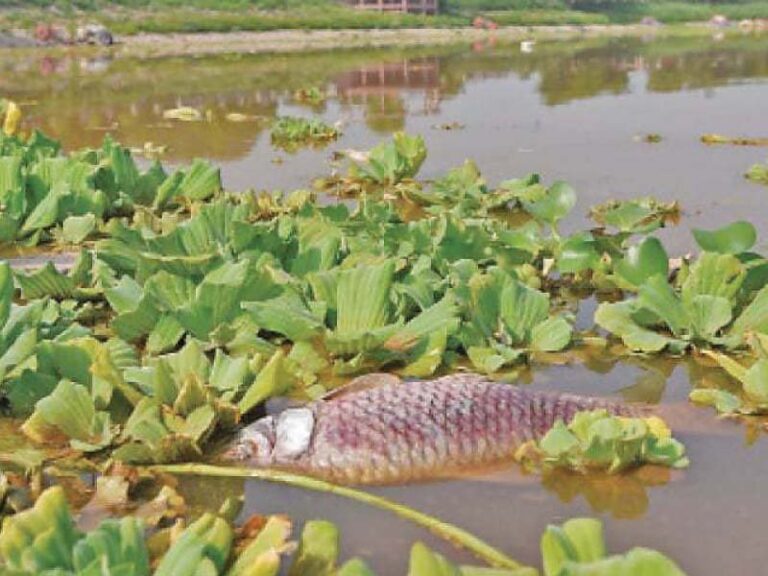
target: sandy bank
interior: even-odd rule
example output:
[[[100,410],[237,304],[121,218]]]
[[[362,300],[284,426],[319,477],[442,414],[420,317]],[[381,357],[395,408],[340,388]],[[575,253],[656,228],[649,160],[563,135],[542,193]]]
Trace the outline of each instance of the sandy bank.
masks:
[[[493,31],[470,28],[359,30],[287,30],[264,32],[199,33],[181,34],[145,34],[123,37],[114,49],[118,52],[133,56],[169,56],[238,53],[294,52],[310,50],[394,46],[421,46],[496,40],[501,41],[510,40],[560,38],[608,35],[612,36],[665,34],[680,30],[705,32],[710,29],[703,24],[653,28],[639,25],[546,26],[534,27],[504,27]]]

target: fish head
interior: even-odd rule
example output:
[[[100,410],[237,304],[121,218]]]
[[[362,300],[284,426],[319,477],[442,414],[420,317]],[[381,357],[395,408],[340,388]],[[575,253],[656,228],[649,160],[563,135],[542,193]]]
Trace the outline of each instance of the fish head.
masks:
[[[231,460],[246,461],[251,465],[264,467],[293,461],[299,458],[309,450],[315,426],[315,413],[309,408],[291,408],[284,411],[274,416],[268,416],[257,421],[241,430],[233,446],[225,453],[224,457]]]

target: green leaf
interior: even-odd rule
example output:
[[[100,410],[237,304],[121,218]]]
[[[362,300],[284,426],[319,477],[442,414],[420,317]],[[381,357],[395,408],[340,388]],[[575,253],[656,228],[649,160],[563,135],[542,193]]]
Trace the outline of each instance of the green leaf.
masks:
[[[592,270],[599,265],[601,255],[596,246],[595,238],[588,232],[582,232],[574,235],[566,239],[562,244],[557,259],[557,267],[560,272],[566,274],[573,274],[587,270]]]
[[[643,352],[659,352],[675,341],[670,338],[639,325],[633,317],[635,310],[635,302],[629,301],[616,303],[601,303],[595,313],[595,320],[597,324],[609,332],[620,337],[625,346],[632,350]]]
[[[76,291],[75,282],[68,276],[59,272],[50,260],[44,266],[30,273],[16,272],[16,279],[21,289],[24,298],[29,301],[49,296],[58,299],[74,298]]]
[[[272,576],[278,573],[280,566],[279,554],[287,550],[290,546],[288,541],[291,531],[291,522],[282,516],[270,516],[264,526],[258,534],[238,556],[235,562],[228,572],[226,576]]]
[[[655,276],[646,281],[639,289],[637,302],[638,306],[650,311],[667,325],[676,337],[683,336],[689,329],[690,320],[682,303],[675,293],[673,288],[669,285],[665,277]]]
[[[539,445],[542,451],[550,457],[559,458],[568,454],[579,447],[579,440],[568,428],[562,421],[557,421],[542,439]]]
[[[738,412],[741,408],[743,403],[737,396],[726,391],[712,388],[703,388],[694,390],[689,393],[689,399],[695,403],[713,407],[720,413],[726,414]]]
[[[59,220],[60,204],[62,197],[62,193],[55,189],[49,192],[37,206],[36,206],[25,220],[21,230],[21,234],[25,235],[54,225]]]
[[[441,555],[431,550],[421,542],[417,542],[412,546],[411,551],[409,565],[408,576],[460,576],[460,570]]]
[[[0,329],[5,327],[11,312],[14,293],[14,284],[12,271],[10,265],[5,261],[0,261]]]
[[[395,132],[391,141],[380,143],[368,152],[367,162],[355,165],[351,171],[353,177],[359,174],[364,178],[380,184],[396,184],[406,178],[415,177],[427,155],[427,150],[422,136],[411,136],[402,132]]]
[[[740,289],[746,275],[746,271],[742,263],[734,256],[727,254],[716,254],[703,251],[693,265],[681,288],[681,297],[684,302],[690,302],[695,296],[702,295],[720,296],[732,301]]]
[[[222,189],[220,169],[215,167],[205,160],[195,159],[186,172],[179,186],[179,195],[191,201],[202,201],[210,198]]]
[[[221,573],[229,557],[232,545],[233,535],[231,527],[222,519],[210,513],[206,513],[184,530],[165,555],[154,572],[154,576],[192,576],[215,575]]]
[[[28,574],[38,574],[57,569],[74,570],[72,554],[74,546],[82,536],[77,530],[71,516],[63,489],[58,485],[45,490],[36,501],[33,508],[26,510],[4,520],[0,538],[0,556],[8,569]]]
[[[458,316],[459,310],[455,298],[449,294],[444,297],[440,302],[434,304],[414,317],[387,340],[383,347],[393,351],[407,351],[411,350],[424,339],[434,334],[441,333],[453,335],[458,328],[460,321]]]
[[[89,533],[75,545],[73,551],[73,562],[76,573],[86,575],[91,573],[100,574],[104,573],[131,576],[144,576],[150,574],[149,554],[144,539],[144,532],[142,523],[138,518],[126,517],[119,520],[108,519],[102,522],[97,529]]]
[[[354,336],[386,325],[389,319],[389,296],[394,274],[394,262],[389,260],[377,265],[363,266],[343,271],[340,276],[337,289],[337,318],[336,333],[341,336]]]
[[[110,288],[105,289],[104,294],[109,304],[118,314],[112,322],[112,328],[117,335],[127,341],[132,342],[137,340],[150,333],[154,328],[158,320],[158,310],[154,299],[150,294],[146,294],[138,282],[128,276],[123,276],[117,285]]]
[[[755,228],[751,223],[744,221],[738,221],[717,229],[709,231],[700,229],[693,229],[694,238],[701,249],[710,252],[725,254],[739,254],[747,251],[754,246],[757,238],[757,234]]]
[[[620,201],[609,201],[601,205],[592,207],[589,214],[599,225],[615,227],[621,234],[642,234],[651,232],[663,226],[668,222],[676,222],[679,217],[679,207],[677,202],[667,203],[660,202],[651,196],[632,200]]]
[[[548,525],[541,538],[541,549],[545,576],[562,576],[564,567],[570,562],[587,563],[602,559],[605,555],[605,546],[603,537],[602,524],[599,520],[587,518],[576,518],[566,522],[561,526]]]
[[[53,427],[71,439],[72,446],[76,449],[84,451],[98,451],[109,445],[113,439],[109,412],[97,411],[93,400],[85,387],[67,380],[62,380],[50,395],[39,401],[32,416],[22,425],[22,431],[36,441],[44,441],[47,437],[45,426]]]
[[[640,286],[655,275],[666,279],[669,273],[668,266],[668,255],[660,241],[653,237],[647,237],[639,243],[628,248],[625,257],[616,263],[616,273],[624,280],[634,286]]]
[[[548,317],[550,304],[548,295],[531,288],[517,281],[513,280],[505,283],[499,296],[500,300],[500,318],[511,337],[514,344],[523,344],[530,341],[533,329],[545,321]]]
[[[238,408],[242,414],[246,414],[251,410],[270,397],[277,395],[287,390],[293,382],[293,377],[288,371],[285,364],[285,353],[281,350],[277,350],[264,367],[261,369],[252,385],[248,388],[241,399],[238,403]]]
[[[375,574],[368,566],[365,562],[357,558],[353,558],[342,565],[337,572],[337,576],[376,576]]]
[[[261,302],[249,302],[243,304],[243,308],[249,312],[253,319],[260,328],[283,335],[294,342],[311,339],[320,334],[325,326],[323,320],[314,314],[301,300],[298,296],[289,291],[275,298]]]
[[[746,333],[753,332],[768,333],[768,285],[760,290],[749,305],[740,314],[733,323],[729,331],[733,335],[743,342]]]
[[[768,405],[768,360],[760,359],[747,370],[744,376],[743,383],[744,391],[751,401],[761,404]]]
[[[576,193],[567,183],[560,181],[556,182],[540,196],[529,200],[523,200],[522,204],[525,210],[538,219],[548,223],[553,226],[560,220],[570,213],[576,202]]]
[[[710,341],[715,338],[719,331],[731,322],[732,317],[731,304],[726,298],[722,297],[706,295],[699,295],[694,297],[687,308],[687,314],[690,319],[692,331],[700,338],[706,341]]]
[[[308,574],[319,576],[332,576],[335,572],[335,568],[339,550],[339,535],[337,527],[331,522],[319,520],[311,520],[306,523],[302,532],[296,557],[288,572],[289,576],[301,576]]]
[[[539,352],[554,352],[562,350],[571,342],[573,329],[571,325],[562,317],[551,317],[533,327],[531,332],[530,345],[531,350]]]
[[[95,214],[88,214],[81,216],[70,216],[65,219],[63,223],[63,230],[62,237],[65,242],[76,245],[82,243],[96,228],[97,221]]]

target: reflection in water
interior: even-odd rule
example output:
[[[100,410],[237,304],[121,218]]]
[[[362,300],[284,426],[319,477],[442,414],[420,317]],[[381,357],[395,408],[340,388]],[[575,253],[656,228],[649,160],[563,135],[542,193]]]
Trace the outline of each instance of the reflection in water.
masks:
[[[646,42],[637,38],[538,43],[535,53],[524,54],[515,46],[493,44],[468,50],[464,46],[397,50],[386,50],[259,56],[224,56],[193,58],[168,58],[138,62],[131,59],[89,58],[67,56],[18,59],[8,55],[0,56],[0,93],[27,104],[27,123],[57,135],[71,147],[97,145],[108,131],[130,145],[139,146],[148,141],[171,145],[171,159],[185,159],[205,155],[222,161],[245,157],[265,128],[265,122],[230,123],[225,118],[230,111],[265,118],[274,117],[282,106],[295,104],[292,99],[294,90],[316,84],[335,96],[342,113],[361,109],[369,129],[381,134],[404,127],[407,116],[438,114],[441,102],[460,94],[468,82],[513,74],[523,79],[534,79],[543,103],[555,105],[605,94],[619,94],[627,91],[635,75],[651,93],[714,87],[768,76],[768,38],[732,38],[715,43],[708,38],[668,39]],[[182,124],[163,121],[163,110],[184,105],[208,111],[208,121]],[[322,112],[320,107],[307,112]]]
[[[634,519],[642,517],[648,509],[649,500],[647,489],[656,486],[661,486],[670,481],[671,473],[667,467],[645,466],[637,470],[619,475],[596,474],[592,475],[583,475],[561,470],[555,470],[544,473],[541,480],[544,487],[548,490],[555,493],[562,502],[570,503],[582,495],[595,513],[608,513],[618,519]]]
[[[407,113],[433,114],[438,112],[441,98],[440,69],[441,60],[437,57],[423,57],[390,62],[381,62],[351,70],[341,74],[333,80],[341,104],[364,105],[367,124],[374,131],[385,134],[403,128]],[[403,96],[405,92],[421,93],[422,103],[421,110],[407,110]]]

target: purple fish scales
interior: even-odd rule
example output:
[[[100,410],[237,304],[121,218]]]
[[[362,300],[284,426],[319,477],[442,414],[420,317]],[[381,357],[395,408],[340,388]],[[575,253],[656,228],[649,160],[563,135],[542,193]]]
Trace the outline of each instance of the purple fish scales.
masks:
[[[531,391],[520,387],[490,381],[474,374],[457,374],[430,381],[406,384],[386,384],[370,389],[345,394],[331,400],[308,405],[314,414],[314,428],[307,449],[296,457],[266,463],[275,467],[296,470],[337,482],[362,484],[403,482],[438,477],[510,460],[521,443],[542,437],[558,419],[569,422],[578,411],[604,408],[615,414],[637,415],[642,409],[606,400],[556,393]]]

